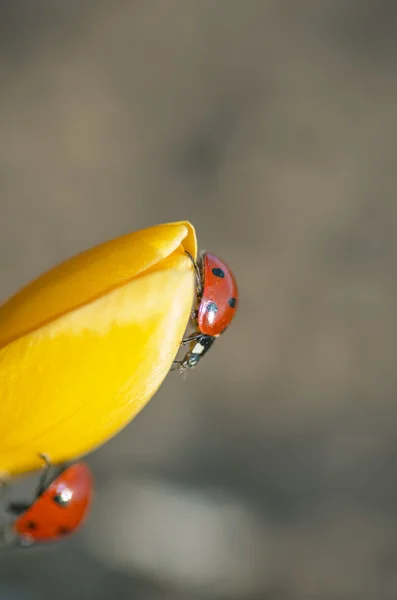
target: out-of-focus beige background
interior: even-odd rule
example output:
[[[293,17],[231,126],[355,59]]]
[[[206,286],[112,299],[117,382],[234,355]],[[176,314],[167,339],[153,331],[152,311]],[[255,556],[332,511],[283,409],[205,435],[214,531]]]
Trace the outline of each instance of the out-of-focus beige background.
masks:
[[[397,4],[391,1],[303,0],[111,0],[16,0],[0,3],[0,296],[4,298],[52,264],[103,240],[160,222],[188,219],[197,227],[200,245],[224,257],[233,268],[240,284],[241,300],[237,321],[185,382],[173,372],[143,413],[120,435],[88,458],[97,480],[97,497],[91,517],[83,530],[60,546],[0,554],[0,600],[74,599],[201,600],[290,600],[309,598],[397,597],[397,370],[396,186],[397,182]]]

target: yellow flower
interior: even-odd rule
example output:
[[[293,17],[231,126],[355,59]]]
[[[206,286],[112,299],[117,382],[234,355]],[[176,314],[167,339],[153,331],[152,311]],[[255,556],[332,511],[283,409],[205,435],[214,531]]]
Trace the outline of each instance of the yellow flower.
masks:
[[[47,453],[54,463],[75,459],[99,446],[125,427],[153,396],[169,371],[187,324],[194,296],[194,281],[192,265],[184,250],[196,257],[196,238],[193,226],[186,221],[157,226],[130,234],[97,246],[64,262],[29,284],[0,307],[0,475],[15,475],[42,467],[38,453]]]

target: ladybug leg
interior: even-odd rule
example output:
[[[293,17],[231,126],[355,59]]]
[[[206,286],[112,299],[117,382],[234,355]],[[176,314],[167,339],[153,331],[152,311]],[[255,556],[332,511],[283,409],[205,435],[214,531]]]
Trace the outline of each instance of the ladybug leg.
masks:
[[[185,345],[197,340],[203,336],[203,334],[199,332],[199,333],[192,334],[192,335],[185,338],[181,340],[181,345]]]
[[[0,479],[0,501],[4,502],[4,501],[8,487],[8,483],[6,480],[2,479]]]
[[[48,456],[44,454],[39,454],[40,458],[42,458],[45,463],[44,469],[43,473],[40,478],[38,487],[35,494],[36,498],[40,496],[45,491],[48,486],[47,477],[49,472],[51,468],[51,464],[50,460]],[[11,502],[7,504],[5,511],[17,516],[25,512],[30,506],[30,504],[25,502]]]
[[[50,459],[47,454],[40,453],[39,456],[44,462],[45,464],[43,470],[43,472],[40,478],[38,486],[36,492],[36,497],[38,497],[43,494],[43,493],[47,488],[48,486],[47,477],[51,469],[51,463]]]
[[[189,367],[186,361],[186,359],[183,360],[175,361],[174,360],[170,371],[174,371],[179,370],[180,374],[185,375],[186,375],[187,370]]]
[[[201,297],[203,290],[202,279],[199,267],[189,252],[185,251],[186,255],[188,256],[192,263],[195,270],[196,284],[197,295]]]
[[[175,360],[174,362],[173,360],[172,366],[170,370],[170,371],[174,371],[181,368],[183,364],[183,361],[179,360]]]
[[[4,511],[11,514],[16,516],[21,514],[28,509],[30,505],[26,503],[11,502],[7,502],[4,506]],[[0,499],[3,500],[6,494],[8,487],[8,482],[4,481],[5,480],[0,480]]]
[[[22,514],[28,510],[30,506],[30,504],[21,502],[11,502],[7,504],[5,511],[15,516],[18,516]]]

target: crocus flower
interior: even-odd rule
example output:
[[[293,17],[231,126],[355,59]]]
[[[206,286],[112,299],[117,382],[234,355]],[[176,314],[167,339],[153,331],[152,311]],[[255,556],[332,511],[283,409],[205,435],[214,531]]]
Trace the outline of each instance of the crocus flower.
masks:
[[[40,468],[42,464],[39,453],[46,453],[54,464],[74,459],[89,452],[111,438],[131,421],[156,392],[170,369],[187,325],[194,297],[194,280],[192,264],[184,250],[197,257],[195,229],[186,221],[156,226],[123,236],[95,247],[64,262],[30,283],[0,307],[0,474],[4,476],[19,474]]]

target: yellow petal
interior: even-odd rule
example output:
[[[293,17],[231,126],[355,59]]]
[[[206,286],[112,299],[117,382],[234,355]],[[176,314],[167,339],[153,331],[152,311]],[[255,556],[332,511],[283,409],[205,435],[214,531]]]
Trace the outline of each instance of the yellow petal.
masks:
[[[197,251],[195,231],[188,221],[168,224],[163,224],[126,235],[104,243],[77,255],[62,263],[36,279],[21,290],[0,307],[0,349],[10,341],[28,333],[70,311],[85,304],[140,275],[151,268],[156,268],[160,261],[176,252],[180,254],[187,249],[195,258]]]
[[[177,351],[188,320],[194,294],[192,267],[190,260],[184,255],[184,248],[196,257],[195,231],[189,223],[176,223],[152,228],[106,243],[60,265],[25,288],[0,308],[1,347],[0,352],[0,473],[14,475],[41,467],[37,454],[46,452],[54,463],[76,458],[90,451],[112,437],[138,413],[154,394],[167,374]]]

